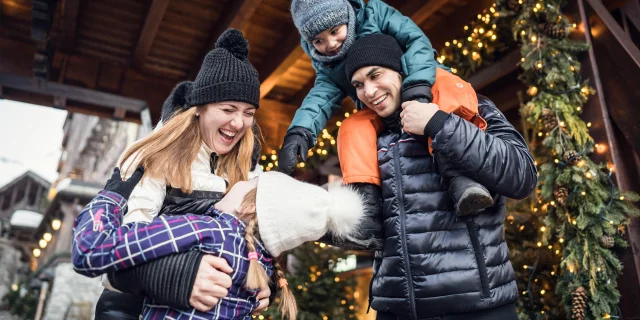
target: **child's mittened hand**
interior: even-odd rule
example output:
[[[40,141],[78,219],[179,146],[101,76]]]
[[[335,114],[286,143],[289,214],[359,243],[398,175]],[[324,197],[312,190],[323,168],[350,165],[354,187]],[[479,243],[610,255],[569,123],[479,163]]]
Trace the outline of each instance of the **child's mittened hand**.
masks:
[[[438,105],[431,103],[423,103],[416,101],[408,101],[401,104],[403,110],[400,115],[403,128],[403,130],[409,133],[417,135],[424,135],[424,128],[434,115],[439,109]]]
[[[104,190],[114,192],[119,194],[128,200],[135,186],[139,183],[142,178],[144,174],[144,168],[140,165],[129,178],[125,181],[122,180],[120,170],[119,168],[115,167],[111,178],[107,182],[105,186]]]

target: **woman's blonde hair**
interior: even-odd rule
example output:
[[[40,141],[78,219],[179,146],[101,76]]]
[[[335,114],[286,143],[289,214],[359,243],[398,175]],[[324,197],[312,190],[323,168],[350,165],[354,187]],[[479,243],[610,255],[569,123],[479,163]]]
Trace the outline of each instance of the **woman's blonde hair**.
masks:
[[[246,222],[245,235],[245,240],[247,244],[247,248],[249,252],[256,252],[255,239],[259,238],[258,219],[256,211],[256,205],[257,189],[255,188],[246,194],[240,206],[242,214],[239,218]],[[279,307],[284,319],[292,320],[296,319],[297,313],[297,306],[295,298],[286,281],[285,275],[282,269],[278,259],[274,259],[274,266],[276,271],[277,279],[280,284],[281,292]],[[247,288],[252,289],[260,289],[268,286],[269,278],[266,272],[257,260],[250,258],[250,264],[247,276],[246,283]]]
[[[120,166],[125,172],[142,164],[145,169],[144,175],[165,180],[167,184],[175,188],[179,188],[184,192],[189,193],[193,192],[191,168],[192,164],[195,160],[203,142],[196,113],[206,106],[201,106],[188,109],[173,116],[159,129],[143,139],[133,144],[123,155]],[[246,181],[251,167],[255,136],[253,128],[249,128],[241,139],[228,154],[220,155],[216,168],[216,174],[226,178],[229,182],[227,191],[239,181]],[[129,165],[124,168],[125,163]]]

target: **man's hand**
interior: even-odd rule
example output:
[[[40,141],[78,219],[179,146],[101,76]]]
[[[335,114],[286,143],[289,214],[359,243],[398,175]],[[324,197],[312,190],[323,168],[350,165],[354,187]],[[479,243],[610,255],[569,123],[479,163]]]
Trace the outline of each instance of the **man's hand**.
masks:
[[[228,295],[228,290],[232,283],[231,277],[228,275],[234,271],[228,264],[226,260],[222,258],[209,255],[204,255],[201,260],[191,294],[189,301],[190,305],[199,311],[206,312],[214,308],[218,303],[220,299]]]
[[[271,297],[271,292],[269,287],[267,286],[265,287],[260,289],[260,291],[257,297],[259,301],[259,305],[257,308],[252,314],[257,316],[258,315],[262,313],[269,305],[270,301],[269,300],[270,295]]]
[[[404,131],[416,135],[424,135],[424,129],[433,116],[440,108],[434,103],[423,103],[416,101],[407,101],[402,104],[402,108],[403,110],[400,115]]]

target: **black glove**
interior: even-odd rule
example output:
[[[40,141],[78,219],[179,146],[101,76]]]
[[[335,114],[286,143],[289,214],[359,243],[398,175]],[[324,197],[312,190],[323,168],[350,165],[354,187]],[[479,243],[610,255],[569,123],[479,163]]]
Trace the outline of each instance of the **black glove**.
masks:
[[[293,127],[285,134],[283,145],[278,156],[278,165],[279,171],[289,175],[292,174],[298,162],[298,155],[304,163],[307,158],[308,151],[313,145],[313,134],[308,129],[301,127]]]
[[[116,167],[113,172],[112,176],[107,182],[105,186],[104,190],[114,192],[119,194],[128,200],[135,186],[139,183],[142,178],[144,174],[144,168],[140,165],[135,171],[130,178],[125,181],[121,179],[120,169]]]

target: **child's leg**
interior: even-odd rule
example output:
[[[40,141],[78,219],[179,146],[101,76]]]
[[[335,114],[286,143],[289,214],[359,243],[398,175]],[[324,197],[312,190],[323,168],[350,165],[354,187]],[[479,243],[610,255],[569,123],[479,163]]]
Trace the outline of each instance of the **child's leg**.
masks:
[[[453,113],[468,121],[473,123],[483,130],[486,129],[486,122],[478,114],[478,104],[476,92],[471,85],[460,78],[444,70],[438,68],[436,72],[436,81],[432,89],[434,99],[433,102],[438,105],[440,109],[446,112]],[[450,178],[449,188],[449,192],[454,201],[457,214],[463,216],[472,214],[493,205],[493,199],[487,189],[477,182],[457,172],[447,176]],[[429,147],[431,152],[431,142],[429,140]]]
[[[380,186],[381,182],[379,171],[377,155],[377,134],[382,127],[382,122],[378,115],[373,111],[369,109],[365,109],[355,113],[343,121],[338,134],[337,141],[338,155],[343,176],[343,182],[351,184],[356,183],[371,183]]]

